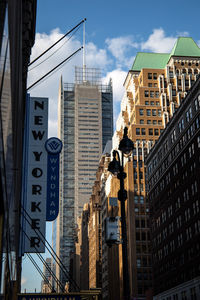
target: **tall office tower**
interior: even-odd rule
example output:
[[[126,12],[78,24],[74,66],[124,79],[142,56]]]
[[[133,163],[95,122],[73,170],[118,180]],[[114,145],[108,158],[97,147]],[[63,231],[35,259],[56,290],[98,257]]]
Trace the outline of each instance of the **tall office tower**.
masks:
[[[131,296],[140,299],[145,299],[152,286],[152,273],[151,248],[149,214],[149,204],[146,198],[146,180],[145,157],[166,126],[169,120],[171,119],[200,73],[200,50],[192,38],[183,37],[178,39],[171,53],[164,54],[156,53],[138,53],[131,69],[128,73],[124,85],[126,91],[121,104],[121,111],[116,126],[116,131],[113,137],[113,149],[118,149],[119,142],[122,138],[123,134],[123,127],[128,126],[128,136],[134,143],[133,156],[125,160],[125,171],[127,174],[125,181],[125,186],[128,193],[128,198],[126,202],[126,210],[127,224],[129,271]],[[116,268],[116,261],[114,257],[119,256],[119,274],[122,283],[122,253],[120,245],[116,250],[114,255],[114,247],[112,258],[108,262],[109,268]],[[117,197],[118,188],[116,184],[111,183],[116,179],[112,178],[110,185],[110,192],[107,197]],[[122,286],[117,286],[110,280],[108,288],[114,290],[119,289],[118,295],[119,299],[123,299],[122,292]],[[109,295],[107,299],[113,299]]]
[[[63,150],[60,156],[60,210],[57,222],[57,252],[66,268],[69,269],[70,253],[74,251],[75,227],[77,217],[81,214],[84,204],[89,201],[90,196],[100,158],[107,141],[112,138],[113,130],[113,107],[112,86],[111,81],[106,85],[102,85],[101,80],[101,75],[99,69],[85,68],[75,68],[75,84],[63,84],[62,77],[60,82],[58,111],[59,137],[63,142]],[[57,275],[63,283],[69,280],[57,271]]]

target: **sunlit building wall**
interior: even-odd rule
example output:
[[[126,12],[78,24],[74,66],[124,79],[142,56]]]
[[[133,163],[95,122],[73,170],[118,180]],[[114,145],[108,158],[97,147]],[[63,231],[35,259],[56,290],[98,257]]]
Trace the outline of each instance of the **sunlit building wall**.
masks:
[[[76,68],[75,73],[75,84],[64,84],[61,77],[59,92],[59,107],[58,136],[63,142],[63,150],[60,156],[60,210],[57,222],[57,252],[65,266],[69,270],[70,253],[75,251],[74,245],[75,239],[75,226],[77,218],[81,214],[84,204],[88,201],[91,194],[97,168],[98,168],[99,159],[106,144],[107,140],[111,139],[113,132],[113,111],[112,82],[106,85],[102,85],[101,80],[101,75],[99,69],[81,68]],[[57,267],[57,275],[64,284],[68,279],[63,277]]]

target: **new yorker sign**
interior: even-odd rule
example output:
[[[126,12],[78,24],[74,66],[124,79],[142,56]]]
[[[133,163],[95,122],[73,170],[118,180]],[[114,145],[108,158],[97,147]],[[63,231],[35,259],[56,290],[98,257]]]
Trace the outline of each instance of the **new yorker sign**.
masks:
[[[46,204],[47,182],[47,152],[45,148],[45,144],[48,134],[48,98],[29,97],[29,94],[27,98],[26,123],[25,136],[24,159],[23,195],[22,198],[23,214],[22,229],[25,237],[22,240],[22,252],[45,252],[45,246],[42,242],[42,238],[39,232],[41,232],[45,237],[46,219]]]

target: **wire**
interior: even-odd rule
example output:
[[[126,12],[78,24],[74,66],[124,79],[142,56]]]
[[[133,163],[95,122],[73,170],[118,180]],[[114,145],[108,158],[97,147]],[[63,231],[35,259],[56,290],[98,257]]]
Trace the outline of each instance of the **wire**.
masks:
[[[46,77],[40,80],[34,84],[34,87],[38,87],[37,86],[42,83],[47,79],[51,77],[51,76],[55,74],[55,72],[59,71],[65,64],[66,62],[64,62],[62,66],[58,67],[58,69],[53,71],[51,74],[46,74]],[[68,62],[73,58],[71,56],[67,62]],[[27,89],[31,90],[33,87],[30,87]]]
[[[64,291],[65,289],[63,285],[56,276],[52,270],[51,270],[46,262],[42,256],[39,252],[37,248],[34,246],[37,255],[43,264],[48,270],[52,276],[53,278],[59,286],[64,293]],[[29,240],[30,242],[30,239],[24,230],[21,228],[24,233]],[[28,252],[27,255],[29,254]]]
[[[29,90],[42,80],[47,76],[54,71],[64,63],[67,61],[78,52],[84,47],[82,46],[74,52],[64,60],[55,67],[52,69],[38,80],[30,86],[27,88],[27,92]]]
[[[55,261],[59,266],[66,277],[73,286],[74,288],[80,291],[80,289],[75,280],[74,280],[70,277],[69,273],[58,256],[49,243],[46,239],[45,237],[39,229],[37,231],[34,229],[33,229],[34,231],[41,240],[41,241],[45,247],[54,259]],[[30,226],[31,226],[31,224],[22,211],[23,216]],[[25,209],[21,206],[24,211],[31,220],[32,220],[30,216]],[[45,241],[50,248],[51,250],[51,252],[45,244]],[[55,258],[56,256],[57,260]],[[41,238],[42,236],[42,240]]]
[[[50,58],[62,48],[73,36],[79,29],[80,28],[77,28],[74,33],[70,36],[68,40],[66,41],[57,49],[50,55],[45,59],[35,66],[28,70],[28,72],[32,71],[34,69],[39,66],[44,62],[48,60]]]
[[[36,269],[39,273],[43,279],[45,283],[47,283],[51,290],[54,288],[52,286],[48,279],[44,274],[34,259],[28,252],[27,255],[30,260],[35,267]]]
[[[62,37],[51,46],[40,55],[38,57],[28,64],[28,66],[29,66],[39,59],[41,57],[46,53],[57,44],[64,38],[69,34],[75,29],[79,26],[84,22],[86,21],[86,18],[85,18],[69,31]]]

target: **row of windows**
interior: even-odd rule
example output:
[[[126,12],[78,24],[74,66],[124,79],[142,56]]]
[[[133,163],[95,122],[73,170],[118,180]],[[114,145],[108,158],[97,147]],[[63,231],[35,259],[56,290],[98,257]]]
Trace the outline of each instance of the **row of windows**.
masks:
[[[156,101],[157,102],[153,101],[145,101],[145,105],[149,106],[147,105],[156,106],[154,105],[159,106],[160,106],[160,102]]]
[[[182,233],[176,234],[176,238],[171,240],[160,249],[156,251],[154,249],[153,253],[154,251],[153,259],[154,257],[154,262],[159,261],[160,261],[165,257],[169,255],[175,251],[177,251],[177,248],[182,247],[184,242],[186,242],[192,239],[196,236],[199,236],[200,232],[200,220],[199,220],[195,222],[194,222],[193,226],[190,226],[186,228],[184,233]],[[158,236],[158,237],[153,239],[153,246],[155,249],[156,245],[163,243],[162,242],[162,238],[160,233]],[[167,236],[166,234],[164,239],[163,237],[163,242],[166,238]]]
[[[148,135],[154,136],[158,136],[159,134],[159,129],[155,128],[156,129],[150,128],[148,130]],[[144,128],[136,128],[136,135],[146,135],[146,129]]]
[[[151,79],[156,80],[157,78],[157,73],[148,73],[148,79],[151,80]]]
[[[144,92],[144,96],[146,97],[155,98],[159,98],[159,91],[154,91],[150,90],[149,92],[149,90],[145,90]]]
[[[161,125],[162,125],[162,120],[148,120],[147,119],[146,124],[150,125],[148,124],[158,125],[156,124]],[[140,119],[140,124],[144,124],[144,119]]]
[[[167,160],[169,160],[169,164],[171,162],[174,157],[175,159],[175,157],[172,152],[179,152],[179,149],[182,149],[191,138],[194,134],[196,130],[200,129],[200,116],[197,116],[193,123],[190,126],[187,131],[181,138],[176,146],[168,156]],[[192,116],[192,111],[191,107],[186,111],[185,118],[186,116],[185,121],[182,117],[177,124],[177,129],[173,129],[170,136],[170,141],[173,145],[177,139],[179,133],[180,134],[185,128],[185,123],[190,121],[193,115]],[[160,163],[161,160],[167,152],[169,148],[169,144],[167,139],[163,142],[163,146],[159,150],[152,160],[148,167],[148,173],[151,174],[155,168],[156,168],[158,163]],[[168,166],[168,162],[166,162],[167,164]]]
[[[167,221],[167,219],[171,217],[180,207],[181,209],[181,198],[184,204],[186,202],[190,199],[189,193],[190,194],[193,196],[194,196],[198,194],[198,187],[196,179],[191,185],[190,190],[188,188],[183,191],[181,196],[178,197],[173,206],[171,205],[168,207],[166,211],[162,212],[161,216],[158,217],[153,223],[153,230],[154,230]],[[194,215],[199,212],[199,208],[198,200],[195,200],[193,204],[193,215]],[[187,222],[189,217],[190,219],[190,209],[186,211],[188,215],[185,214],[185,219]]]
[[[146,109],[146,113],[147,116],[161,116],[161,110],[159,109],[155,110],[157,109]],[[142,116],[144,115],[144,111],[145,111],[144,109],[139,109],[139,115]]]

